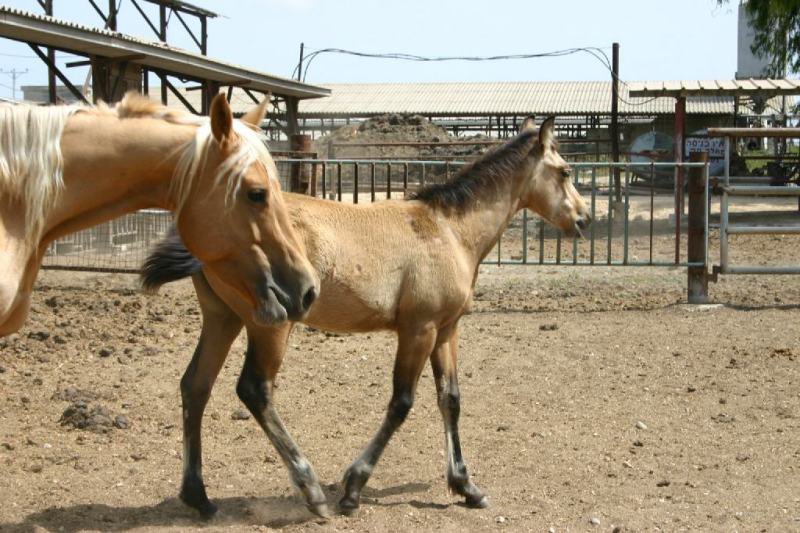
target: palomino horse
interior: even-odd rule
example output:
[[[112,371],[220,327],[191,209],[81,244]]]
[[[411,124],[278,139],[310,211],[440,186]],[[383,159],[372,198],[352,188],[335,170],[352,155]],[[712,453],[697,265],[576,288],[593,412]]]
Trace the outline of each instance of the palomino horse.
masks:
[[[72,106],[38,107],[25,105],[0,107],[0,336],[16,331],[27,317],[32,287],[47,245],[60,236],[142,208],[159,207],[176,212],[178,229],[190,251],[203,261],[206,275],[231,292],[247,310],[248,320],[263,326],[302,317],[318,292],[318,279],[306,257],[302,242],[295,235],[281,194],[274,162],[254,129],[263,118],[267,100],[240,120],[234,120],[224,95],[214,98],[209,119],[176,112],[131,93],[113,108]]]
[[[471,481],[462,456],[458,427],[460,405],[456,366],[458,320],[470,306],[479,264],[496,242],[515,213],[527,207],[570,235],[581,230],[591,221],[584,202],[571,183],[569,167],[559,154],[553,136],[554,118],[547,119],[537,133],[529,117],[519,135],[462,170],[451,182],[424,188],[408,201],[385,201],[367,205],[348,205],[291,194],[284,195],[294,224],[321,279],[321,293],[303,323],[319,329],[341,332],[395,331],[398,338],[392,394],[385,420],[370,443],[344,474],[344,494],[338,506],[345,513],[353,512],[359,505],[361,491],[393,433],[400,427],[412,406],[417,382],[427,360],[431,361],[446,437],[448,488],[464,497],[469,507],[485,507],[489,501]],[[326,500],[311,466],[287,432],[276,411],[272,385],[281,364],[292,323],[266,327],[251,322],[245,303],[232,291],[204,274],[206,268],[186,251],[175,234],[160,244],[146,262],[142,276],[145,288],[153,290],[165,282],[192,274],[204,317],[199,344],[181,382],[184,411],[184,468],[181,498],[206,516],[216,509],[207,498],[201,474],[201,420],[212,386],[233,342],[244,324],[248,335],[248,350],[236,391],[278,451],[313,513],[326,514]]]

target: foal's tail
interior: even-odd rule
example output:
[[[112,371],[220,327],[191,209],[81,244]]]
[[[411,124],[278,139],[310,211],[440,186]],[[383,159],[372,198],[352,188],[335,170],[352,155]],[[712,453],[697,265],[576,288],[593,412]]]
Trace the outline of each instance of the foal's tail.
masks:
[[[191,276],[202,269],[202,263],[188,251],[173,225],[164,240],[158,243],[155,248],[145,261],[142,267],[140,275],[140,281],[145,292],[155,293],[162,285]]]

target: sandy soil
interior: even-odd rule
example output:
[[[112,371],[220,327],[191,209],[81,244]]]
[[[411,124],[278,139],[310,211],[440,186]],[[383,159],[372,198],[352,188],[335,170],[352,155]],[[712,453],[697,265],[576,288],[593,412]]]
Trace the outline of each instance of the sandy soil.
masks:
[[[466,510],[445,489],[442,429],[429,370],[424,373],[413,413],[388,447],[369,484],[360,514],[318,523],[291,488],[284,467],[253,420],[240,420],[234,388],[244,350],[243,338],[237,340],[208,405],[204,429],[205,476],[210,496],[222,509],[216,520],[206,524],[176,499],[181,474],[180,377],[194,347],[201,320],[190,283],[175,284],[153,298],[137,293],[134,276],[43,272],[29,322],[19,334],[0,341],[0,531],[64,530],[250,531],[272,528],[372,531],[497,529],[547,531],[621,530],[800,531],[800,277],[726,277],[710,288],[715,307],[684,306],[685,273],[682,269],[507,267],[485,266],[479,278],[474,311],[462,320],[461,341],[462,443],[474,481],[489,494],[492,506],[485,510]],[[389,395],[394,339],[388,334],[333,336],[299,327],[292,338],[278,388],[279,411],[336,501],[341,473],[379,426]],[[796,263],[797,246],[787,238],[769,237],[736,246],[738,260]],[[68,408],[70,418],[85,430],[60,422]]]

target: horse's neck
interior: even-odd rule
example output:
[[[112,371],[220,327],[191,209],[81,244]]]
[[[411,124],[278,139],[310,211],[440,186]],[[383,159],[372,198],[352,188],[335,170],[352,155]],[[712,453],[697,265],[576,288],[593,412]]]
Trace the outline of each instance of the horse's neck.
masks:
[[[520,202],[521,176],[515,175],[502,182],[496,193],[490,196],[492,199],[488,201],[480,200],[468,211],[460,215],[457,230],[461,237],[462,244],[470,250],[478,263],[484,259],[497,242],[513,217],[520,208]]]
[[[123,119],[79,113],[70,118],[61,141],[64,164],[64,186],[57,203],[47,218],[44,242],[142,208],[157,207],[171,209],[170,184],[177,159],[176,151],[194,135],[195,127],[181,126],[154,119]]]

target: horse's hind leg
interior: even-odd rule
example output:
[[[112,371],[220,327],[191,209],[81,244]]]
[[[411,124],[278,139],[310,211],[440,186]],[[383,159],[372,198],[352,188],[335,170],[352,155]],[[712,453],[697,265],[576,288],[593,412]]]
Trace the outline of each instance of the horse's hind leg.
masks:
[[[216,378],[232,344],[242,327],[242,322],[236,314],[214,294],[202,275],[198,273],[193,279],[203,315],[203,323],[201,335],[193,357],[181,380],[181,391],[183,406],[184,450],[184,469],[180,498],[188,505],[198,510],[204,518],[210,518],[217,510],[207,497],[202,476],[201,427],[203,414]]]
[[[275,408],[273,386],[275,377],[281,365],[287,339],[292,328],[290,324],[271,328],[248,327],[248,347],[244,365],[237,387],[237,394],[253,415],[277,451],[289,471],[293,484],[303,493],[310,511],[322,517],[328,516],[327,500],[311,465],[287,431]]]
[[[393,392],[384,421],[377,433],[361,454],[348,468],[344,476],[344,494],[339,503],[340,510],[347,515],[353,513],[359,506],[361,492],[389,440],[404,421],[413,404],[415,389],[422,370],[433,349],[436,338],[436,328],[427,326],[410,333],[400,333],[393,377]]]
[[[458,423],[460,411],[460,398],[457,375],[457,331],[455,326],[447,338],[441,339],[430,358],[437,390],[437,397],[444,424],[446,442],[447,464],[447,479],[450,490],[464,497],[467,506],[475,508],[484,508],[488,506],[488,501],[484,494],[471,482],[462,454],[458,429]]]

